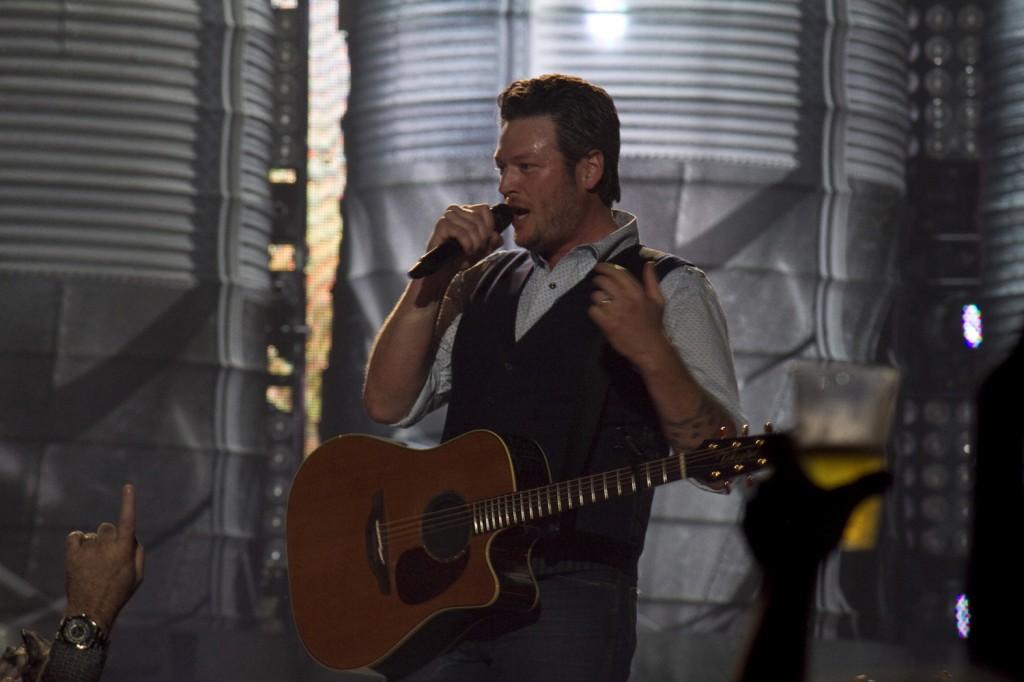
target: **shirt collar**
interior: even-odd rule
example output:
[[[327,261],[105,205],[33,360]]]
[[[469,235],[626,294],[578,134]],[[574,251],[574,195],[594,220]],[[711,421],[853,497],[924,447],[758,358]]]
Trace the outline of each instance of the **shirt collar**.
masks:
[[[612,215],[618,228],[597,241],[576,246],[567,254],[567,258],[579,252],[584,251],[588,252],[595,262],[607,260],[615,256],[626,248],[639,242],[639,238],[637,218],[632,213],[612,208]],[[547,265],[543,258],[530,251],[530,256],[536,266],[547,269]]]

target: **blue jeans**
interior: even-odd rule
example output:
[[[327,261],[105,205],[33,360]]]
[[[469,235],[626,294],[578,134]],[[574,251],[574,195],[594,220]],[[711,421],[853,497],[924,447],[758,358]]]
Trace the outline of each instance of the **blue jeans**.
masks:
[[[491,636],[485,633],[463,641],[405,680],[411,682],[619,682],[627,680],[636,643],[636,585],[616,569],[600,567],[567,573],[545,576],[540,579],[541,605],[516,629]]]

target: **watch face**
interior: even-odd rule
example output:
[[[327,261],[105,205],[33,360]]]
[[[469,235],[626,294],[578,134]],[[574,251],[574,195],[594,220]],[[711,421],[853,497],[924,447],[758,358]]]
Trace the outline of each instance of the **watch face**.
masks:
[[[98,629],[96,625],[90,619],[80,616],[74,616],[67,618],[61,631],[65,640],[69,643],[81,648],[87,648],[93,645],[97,637]]]

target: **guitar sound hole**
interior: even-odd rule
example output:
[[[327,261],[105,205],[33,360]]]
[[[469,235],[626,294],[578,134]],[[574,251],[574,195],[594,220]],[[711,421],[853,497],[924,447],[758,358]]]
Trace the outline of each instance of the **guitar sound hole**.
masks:
[[[437,561],[449,561],[458,557],[468,545],[472,529],[472,515],[463,498],[450,490],[435,497],[426,506],[422,524],[422,538],[423,546],[429,555]]]

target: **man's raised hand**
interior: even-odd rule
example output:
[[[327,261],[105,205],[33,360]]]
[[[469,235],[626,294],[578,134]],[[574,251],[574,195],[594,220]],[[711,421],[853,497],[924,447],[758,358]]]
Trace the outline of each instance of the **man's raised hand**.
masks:
[[[65,615],[85,614],[92,618],[108,636],[120,610],[143,581],[144,553],[135,536],[136,526],[136,499],[134,486],[127,484],[122,487],[121,509],[117,526],[106,521],[100,524],[95,533],[74,531],[67,536],[65,558],[65,585],[67,600]]]

